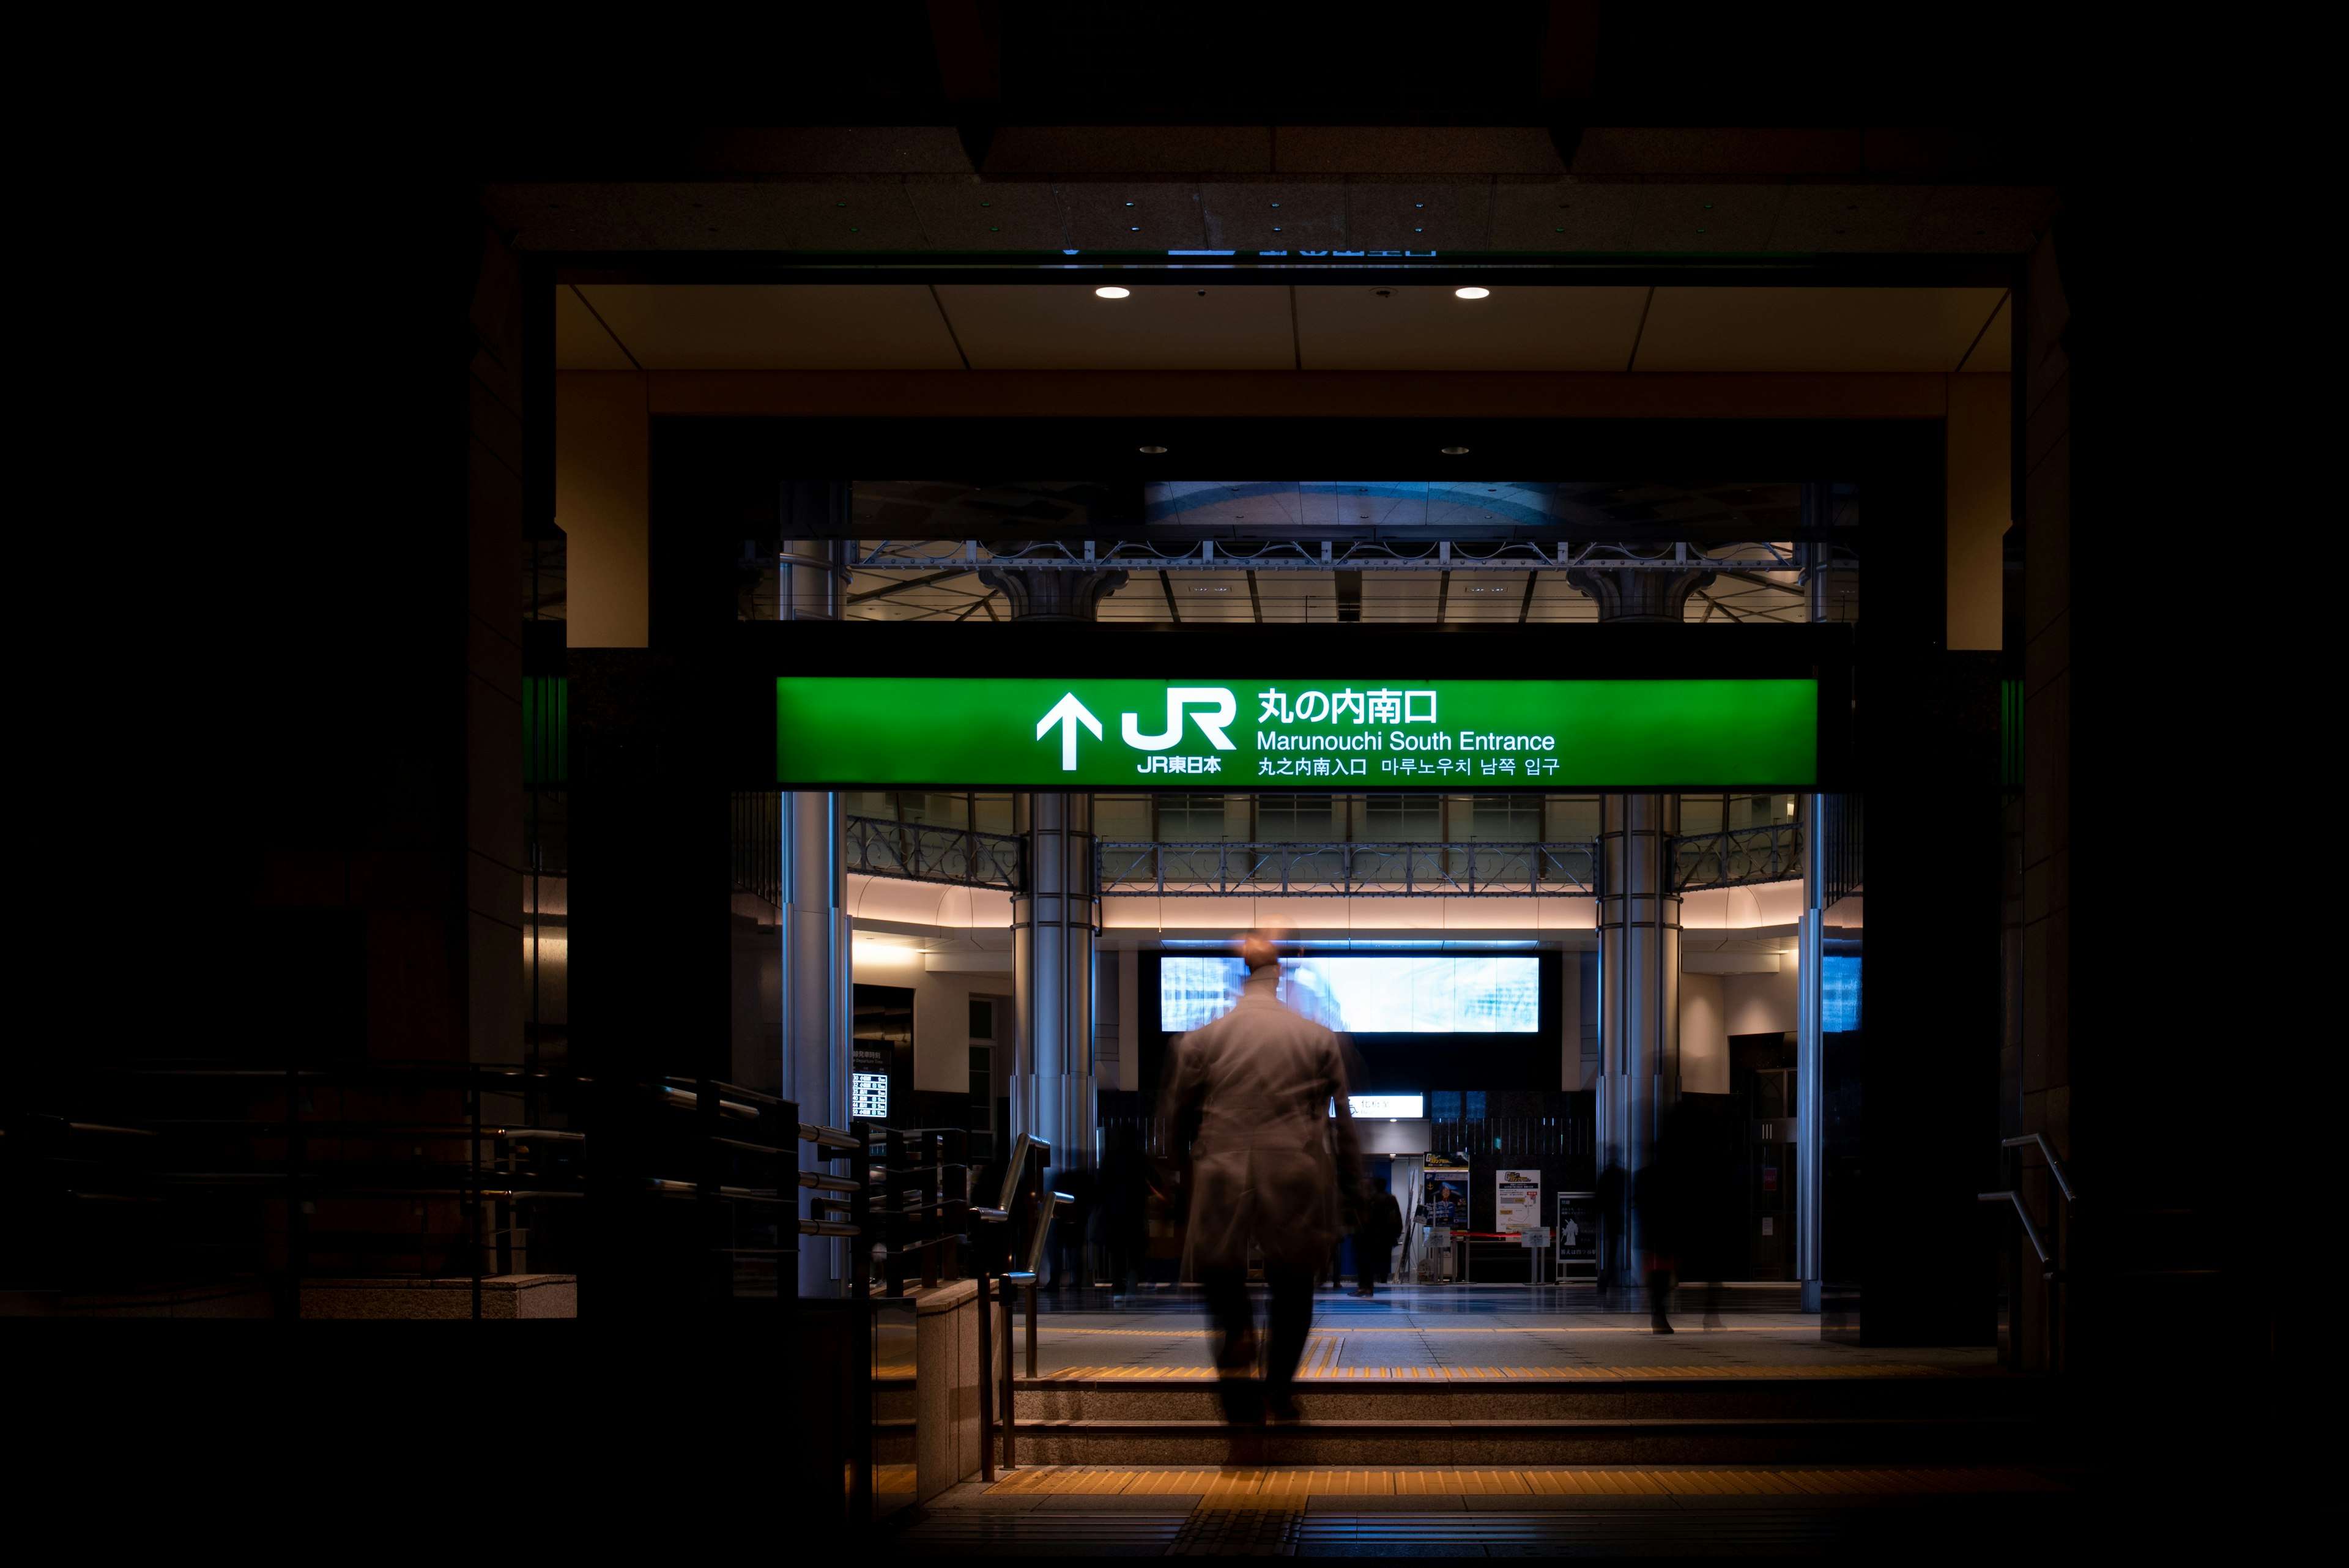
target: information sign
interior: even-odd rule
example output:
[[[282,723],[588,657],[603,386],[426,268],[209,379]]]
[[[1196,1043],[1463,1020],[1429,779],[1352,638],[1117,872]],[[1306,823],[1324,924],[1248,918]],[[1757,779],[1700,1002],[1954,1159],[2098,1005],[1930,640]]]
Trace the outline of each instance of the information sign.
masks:
[[[1599,1256],[1599,1225],[1596,1193],[1584,1191],[1557,1193],[1555,1233],[1557,1243],[1557,1279],[1568,1279],[1569,1269],[1588,1270],[1595,1275]]]
[[[852,1117],[880,1120],[888,1116],[889,1082],[886,1074],[853,1073],[851,1076],[850,1114]]]
[[[1022,677],[792,676],[776,680],[777,780],[787,786],[946,784],[1053,788],[1379,789],[1446,786],[1629,789],[1703,784],[1804,788],[1818,782],[1818,683],[1809,679],[1412,680],[1399,672],[1369,670],[1359,679],[1040,679]]]

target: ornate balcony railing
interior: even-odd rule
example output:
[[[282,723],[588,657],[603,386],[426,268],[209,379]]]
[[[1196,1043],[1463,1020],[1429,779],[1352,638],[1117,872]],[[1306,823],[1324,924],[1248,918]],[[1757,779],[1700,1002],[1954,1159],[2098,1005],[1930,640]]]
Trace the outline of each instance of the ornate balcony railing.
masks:
[[[1592,842],[1555,841],[1536,843],[1338,843],[1102,842],[1097,846],[1098,888],[1102,895],[1349,897],[1478,896],[1482,897],[1592,896],[1599,891],[1598,846]],[[847,869],[872,875],[1021,892],[1025,885],[1023,843],[1018,836],[852,815],[844,819]],[[1672,846],[1671,886],[1681,892],[1793,879],[1801,875],[1799,826],[1791,822],[1677,837]]]
[[[1350,897],[1473,896],[1588,896],[1596,888],[1596,844],[1552,842],[1506,844],[1288,843],[1102,843],[1097,847],[1102,895]]]
[[[1795,879],[1801,875],[1800,834],[1797,823],[1791,821],[1754,827],[1678,836],[1673,843],[1672,886],[1678,892]]]
[[[996,888],[1018,893],[1025,886],[1022,840],[1016,836],[869,817],[849,816],[844,819],[846,867],[851,871],[923,881]]]

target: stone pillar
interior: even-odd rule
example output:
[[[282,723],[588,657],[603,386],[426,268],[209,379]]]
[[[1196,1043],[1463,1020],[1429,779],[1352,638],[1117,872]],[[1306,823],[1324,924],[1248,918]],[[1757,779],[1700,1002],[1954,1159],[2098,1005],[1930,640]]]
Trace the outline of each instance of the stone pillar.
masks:
[[[999,563],[984,568],[978,574],[982,583],[1005,594],[1011,621],[1092,621],[1098,618],[1099,600],[1125,585],[1129,575],[1123,570],[1069,570],[1026,567]]]
[[[851,1041],[850,941],[843,898],[843,860],[839,849],[838,795],[828,792],[790,792],[783,795],[781,942],[783,947],[784,1096],[796,1101],[802,1120],[833,1127],[846,1126]],[[802,1296],[833,1295],[843,1276],[838,1240],[801,1239],[800,1292]],[[802,1143],[802,1168],[819,1169],[814,1145]]]
[[[1099,919],[1090,794],[1041,792],[1015,796],[1016,826],[1028,843],[1027,888],[1014,900],[1015,1000],[1018,1029],[1011,1134],[1029,1132],[1051,1143],[1055,1168],[1094,1164],[1096,1118],[1093,1077],[1095,940]]]
[[[1629,1245],[1609,1241],[1609,1272],[1619,1286],[1633,1286],[1639,1279],[1643,1241],[1636,1212],[1629,1212],[1631,1184],[1651,1159],[1655,1140],[1681,1093],[1680,1012],[1682,954],[1681,898],[1671,890],[1671,841],[1679,829],[1677,795],[1633,793],[1602,797],[1599,915],[1602,1069],[1599,1100],[1602,1163],[1620,1170],[1625,1213],[1608,1216],[1612,1235]]]

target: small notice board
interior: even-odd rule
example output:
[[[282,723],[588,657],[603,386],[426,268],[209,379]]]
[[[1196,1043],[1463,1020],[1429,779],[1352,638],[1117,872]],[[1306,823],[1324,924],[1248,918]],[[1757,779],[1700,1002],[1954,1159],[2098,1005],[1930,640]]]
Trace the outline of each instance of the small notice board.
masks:
[[[1541,1172],[1537,1169],[1504,1169],[1497,1171],[1495,1230],[1505,1234],[1539,1228],[1542,1223],[1541,1204]]]
[[[1557,1210],[1554,1229],[1558,1280],[1575,1277],[1597,1277],[1599,1230],[1596,1192],[1559,1192],[1556,1197]]]

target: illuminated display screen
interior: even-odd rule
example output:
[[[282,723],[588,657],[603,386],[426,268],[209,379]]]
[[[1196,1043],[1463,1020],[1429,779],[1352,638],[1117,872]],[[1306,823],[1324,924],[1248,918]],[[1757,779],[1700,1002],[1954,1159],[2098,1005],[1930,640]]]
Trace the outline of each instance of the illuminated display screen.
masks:
[[[1821,964],[1821,1030],[1825,1033],[1856,1032],[1861,1028],[1861,959],[1856,956],[1826,956]]]
[[[1358,1033],[1535,1033],[1538,1025],[1539,960],[1533,956],[1433,955],[1423,957],[1311,957],[1280,960],[1282,1001],[1299,1012],[1332,1029]],[[1161,966],[1161,1026],[1170,1033],[1199,1028],[1227,1012],[1240,995],[1246,970],[1238,957],[1166,956]]]
[[[889,1092],[888,1076],[885,1074],[854,1073],[852,1076],[850,1098],[850,1114],[853,1118],[885,1119],[889,1113]]]
[[[1350,1116],[1358,1118],[1418,1119],[1424,1116],[1424,1096],[1420,1095],[1371,1095],[1349,1096]],[[1330,1112],[1334,1116],[1334,1102]]]

